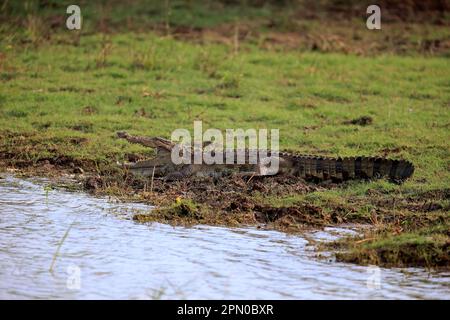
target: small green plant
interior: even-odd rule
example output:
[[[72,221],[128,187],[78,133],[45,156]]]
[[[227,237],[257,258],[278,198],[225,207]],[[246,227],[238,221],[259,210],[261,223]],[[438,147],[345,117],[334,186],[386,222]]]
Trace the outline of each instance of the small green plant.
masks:
[[[194,68],[201,71],[211,78],[214,78],[218,76],[218,70],[220,63],[216,56],[205,50],[202,50],[198,55],[194,62]]]
[[[102,68],[106,67],[108,63],[108,59],[111,55],[113,46],[110,40],[105,36],[102,40],[101,44],[101,48],[95,59],[96,67],[98,68]]]
[[[220,82],[217,87],[221,89],[239,89],[242,78],[242,75],[238,73],[226,72],[222,75],[221,82]]]
[[[193,202],[192,200],[188,199],[180,199],[178,198],[174,204],[166,209],[166,215],[171,215],[181,217],[193,217],[197,218],[200,214],[198,205]]]
[[[48,205],[48,200],[49,192],[53,190],[52,186],[48,185],[44,186],[45,196],[46,202]]]
[[[137,69],[146,70],[148,71],[157,69],[157,62],[156,55],[154,49],[151,48],[150,50],[144,53],[140,52],[137,52],[133,54],[133,59],[131,65],[131,69],[135,70]]]
[[[26,1],[24,4],[24,10],[26,14],[25,23],[25,34],[27,39],[35,46],[39,45],[44,39],[48,37],[48,29],[42,16],[38,14],[38,9],[36,1]]]

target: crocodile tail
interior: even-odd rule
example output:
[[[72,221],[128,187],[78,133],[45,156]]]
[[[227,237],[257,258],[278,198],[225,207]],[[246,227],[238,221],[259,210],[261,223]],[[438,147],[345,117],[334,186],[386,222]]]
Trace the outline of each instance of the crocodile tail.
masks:
[[[386,178],[392,181],[399,182],[403,181],[410,177],[414,171],[414,166],[411,162],[404,160],[394,160],[382,158],[370,157],[354,157],[336,158],[309,156],[294,156],[296,170],[295,174],[307,179],[328,180],[333,180],[342,181],[356,179],[373,179]]]

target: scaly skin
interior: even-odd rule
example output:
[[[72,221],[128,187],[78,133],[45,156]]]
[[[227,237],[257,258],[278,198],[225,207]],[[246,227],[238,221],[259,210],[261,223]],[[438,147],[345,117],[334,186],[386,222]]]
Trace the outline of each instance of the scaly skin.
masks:
[[[414,171],[414,167],[411,162],[404,160],[395,160],[373,157],[355,157],[337,158],[295,154],[287,152],[279,152],[279,166],[278,175],[291,175],[308,180],[324,181],[325,180],[342,181],[354,179],[376,179],[384,177],[394,182],[401,182],[410,177]],[[168,140],[157,137],[152,138],[132,136],[124,132],[119,132],[117,136],[133,143],[137,143],[157,149],[157,156],[152,159],[122,165],[136,175],[163,177],[168,180],[174,180],[194,176],[208,176],[219,177],[232,174],[245,175],[272,175],[257,157],[257,164],[185,164],[175,165],[171,159],[171,151],[175,144]],[[247,160],[250,152],[245,149],[245,156]],[[193,157],[191,152],[191,161]]]

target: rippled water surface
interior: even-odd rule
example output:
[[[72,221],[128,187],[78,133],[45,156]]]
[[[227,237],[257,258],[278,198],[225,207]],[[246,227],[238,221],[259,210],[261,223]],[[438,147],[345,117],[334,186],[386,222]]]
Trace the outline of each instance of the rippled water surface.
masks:
[[[134,205],[119,204],[103,199],[94,198],[84,194],[46,189],[43,181],[21,180],[8,176],[0,180],[0,298],[17,299],[30,298],[101,299],[105,298],[122,299],[169,299],[173,298],[206,299],[280,299],[303,298],[308,299],[347,298],[351,299],[402,298],[450,298],[450,273],[429,273],[420,269],[375,269],[317,259],[306,238],[253,228],[236,229],[202,226],[191,228],[173,227],[160,224],[138,224],[129,219],[131,211],[148,209]],[[336,230],[331,229],[307,235],[318,239],[331,239]]]

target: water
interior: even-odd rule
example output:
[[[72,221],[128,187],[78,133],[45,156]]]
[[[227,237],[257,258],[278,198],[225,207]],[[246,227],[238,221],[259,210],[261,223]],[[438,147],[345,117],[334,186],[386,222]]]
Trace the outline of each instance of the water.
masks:
[[[357,299],[398,299],[413,298],[450,299],[450,273],[429,273],[421,269],[374,269],[315,258],[315,254],[306,238],[253,228],[237,229],[203,226],[191,228],[175,227],[155,223],[150,225],[136,223],[129,219],[130,209],[142,211],[142,206],[118,204],[104,199],[94,198],[84,194],[54,190],[46,191],[42,182],[20,180],[9,176],[0,180],[0,298],[5,299],[95,299],[171,299],[175,298],[204,299],[325,299],[334,298]],[[352,232],[351,230],[331,229],[308,234],[317,239],[332,239],[336,232]],[[51,272],[52,261],[67,230],[67,236],[60,247]]]

